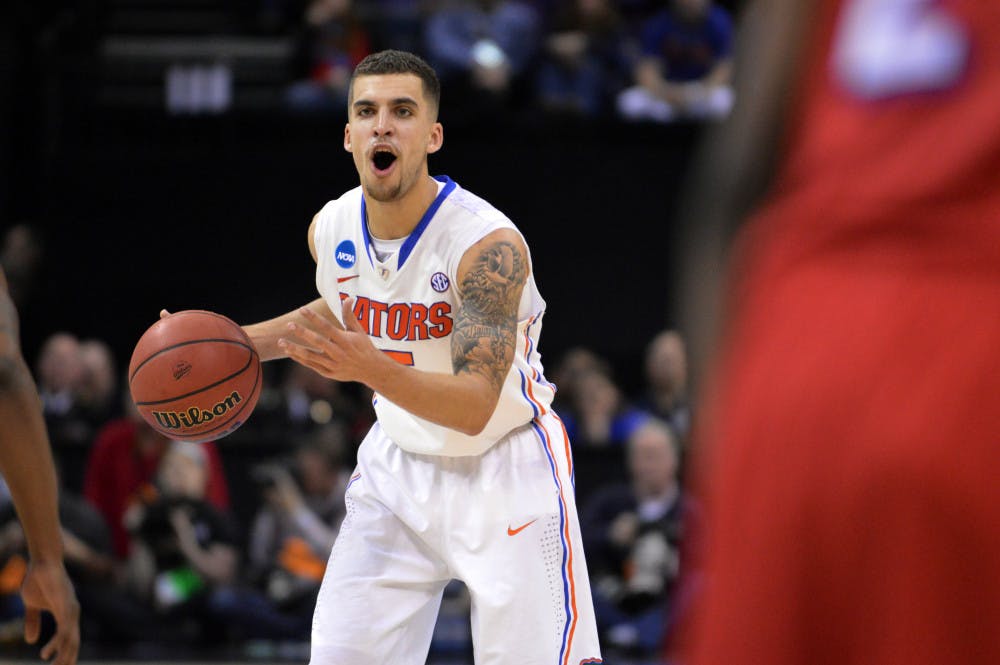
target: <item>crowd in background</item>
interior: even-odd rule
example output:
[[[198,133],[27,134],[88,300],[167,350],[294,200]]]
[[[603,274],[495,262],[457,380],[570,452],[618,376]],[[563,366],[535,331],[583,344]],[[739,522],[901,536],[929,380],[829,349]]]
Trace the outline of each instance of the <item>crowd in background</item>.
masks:
[[[449,117],[507,114],[533,110],[592,118],[616,115],[622,119],[667,122],[683,119],[717,118],[727,114],[733,102],[731,61],[733,29],[729,12],[711,0],[473,0],[424,3],[393,0],[312,0],[304,4],[271,0],[263,6],[271,21],[300,35],[299,79],[287,89],[286,104],[297,111],[343,111],[346,105],[347,86],[353,66],[371,51],[394,47],[420,53],[436,68],[448,97],[462,102],[447,104]]]
[[[352,473],[356,449],[374,418],[366,388],[329,381],[289,361],[268,364],[260,401],[250,421],[223,444],[174,442],[152,430],[132,408],[120,360],[129,352],[67,330],[49,332],[33,365],[62,481],[60,505],[67,562],[81,601],[85,642],[107,644],[200,644],[308,641],[313,603],[345,509],[343,495]],[[449,115],[545,112],[592,118],[608,116],[661,122],[723,116],[731,105],[731,22],[726,10],[709,0],[473,0],[462,2],[419,3],[400,0],[267,0],[260,12],[279,29],[301,33],[300,77],[287,88],[287,107],[302,112],[344,112],[350,70],[368,53],[383,48],[403,48],[424,54],[442,77]],[[615,368],[594,349],[572,348],[547,364],[547,375],[558,387],[555,406],[573,443],[576,492],[599,626],[605,646],[623,653],[650,654],[660,650],[698,588],[695,577],[678,584],[684,562],[697,554],[697,507],[685,492],[684,467],[691,424],[684,339],[666,329],[649,340],[643,368]],[[0,482],[0,644],[20,642],[19,584],[25,570],[25,543],[4,486]],[[29,300],[40,247],[23,224],[6,233],[1,260],[20,309]],[[435,633],[435,649],[471,649],[463,620]],[[460,587],[448,587],[439,626],[468,613],[468,598]],[[623,387],[615,370],[644,377],[641,389]]]
[[[43,341],[33,367],[61,479],[60,505],[67,562],[81,602],[84,639],[90,643],[119,645],[304,643],[308,641],[312,610],[328,557],[345,512],[344,491],[351,478],[356,450],[374,419],[369,391],[355,384],[338,384],[286,360],[266,365],[266,386],[250,421],[223,442],[199,444],[171,440],[152,429],[133,407],[114,351],[98,339],[79,339],[72,331],[56,331]],[[698,549],[689,533],[698,511],[684,491],[682,472],[691,420],[684,341],[676,331],[664,330],[646,348],[642,390],[630,395],[620,386],[610,363],[593,350],[575,347],[562,354],[547,373],[558,387],[556,408],[574,444],[576,494],[599,624],[606,645],[627,653],[652,654],[665,642],[696,585],[677,583],[683,559]],[[22,608],[17,593],[25,568],[25,542],[8,496],[0,482],[0,641],[18,642]],[[468,598],[459,584],[446,592],[444,622],[434,647],[445,650],[468,649]],[[30,291],[30,274],[13,269],[12,288],[19,298]],[[23,226],[8,231],[5,243],[18,242]]]

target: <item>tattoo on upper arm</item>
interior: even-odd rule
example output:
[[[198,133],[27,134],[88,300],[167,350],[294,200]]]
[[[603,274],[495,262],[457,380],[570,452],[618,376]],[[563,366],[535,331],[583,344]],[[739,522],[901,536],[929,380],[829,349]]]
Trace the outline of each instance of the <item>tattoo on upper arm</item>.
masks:
[[[511,242],[498,241],[485,248],[476,259],[459,286],[463,302],[457,313],[451,343],[453,367],[456,374],[475,372],[484,376],[499,391],[502,386],[514,355],[516,339],[518,302],[527,277],[527,262],[521,248]]]

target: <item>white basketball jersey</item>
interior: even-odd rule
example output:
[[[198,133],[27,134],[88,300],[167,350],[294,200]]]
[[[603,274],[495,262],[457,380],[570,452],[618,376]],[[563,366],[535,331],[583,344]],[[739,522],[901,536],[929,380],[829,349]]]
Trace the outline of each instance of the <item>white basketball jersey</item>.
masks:
[[[461,258],[472,245],[497,228],[517,229],[510,220],[486,201],[461,188],[448,177],[439,177],[439,192],[431,206],[398,251],[381,263],[372,247],[366,221],[365,204],[360,186],[323,206],[315,227],[318,290],[342,324],[342,300],[354,297],[354,313],[377,347],[400,362],[424,371],[453,374],[451,340],[454,318],[462,303],[456,275]],[[473,437],[417,417],[376,393],[374,404],[381,428],[398,447],[419,454],[458,456],[479,455],[510,432],[549,410],[555,389],[544,377],[537,347],[545,304],[536,287],[529,258],[529,273],[519,305],[516,351],[494,412],[483,432]]]

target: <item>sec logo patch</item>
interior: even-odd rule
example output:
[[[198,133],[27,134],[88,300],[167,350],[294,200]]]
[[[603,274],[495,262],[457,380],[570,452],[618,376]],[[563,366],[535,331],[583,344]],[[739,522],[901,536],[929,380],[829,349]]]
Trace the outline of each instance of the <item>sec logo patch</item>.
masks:
[[[446,291],[450,285],[450,279],[442,272],[435,272],[430,279],[430,285],[435,291],[440,293]]]

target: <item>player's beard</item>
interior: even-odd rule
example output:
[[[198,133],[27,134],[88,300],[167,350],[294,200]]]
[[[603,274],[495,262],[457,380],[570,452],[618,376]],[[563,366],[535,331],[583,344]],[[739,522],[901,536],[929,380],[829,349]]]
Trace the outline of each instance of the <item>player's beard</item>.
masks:
[[[366,196],[373,200],[384,203],[395,201],[402,197],[403,191],[403,182],[401,178],[395,185],[379,182],[366,184],[365,191]]]
[[[398,180],[394,183],[384,181],[370,176],[364,184],[365,195],[370,198],[381,203],[393,202],[401,199],[410,191],[418,180],[421,170],[419,164],[414,170],[408,173],[399,168],[398,173]]]

